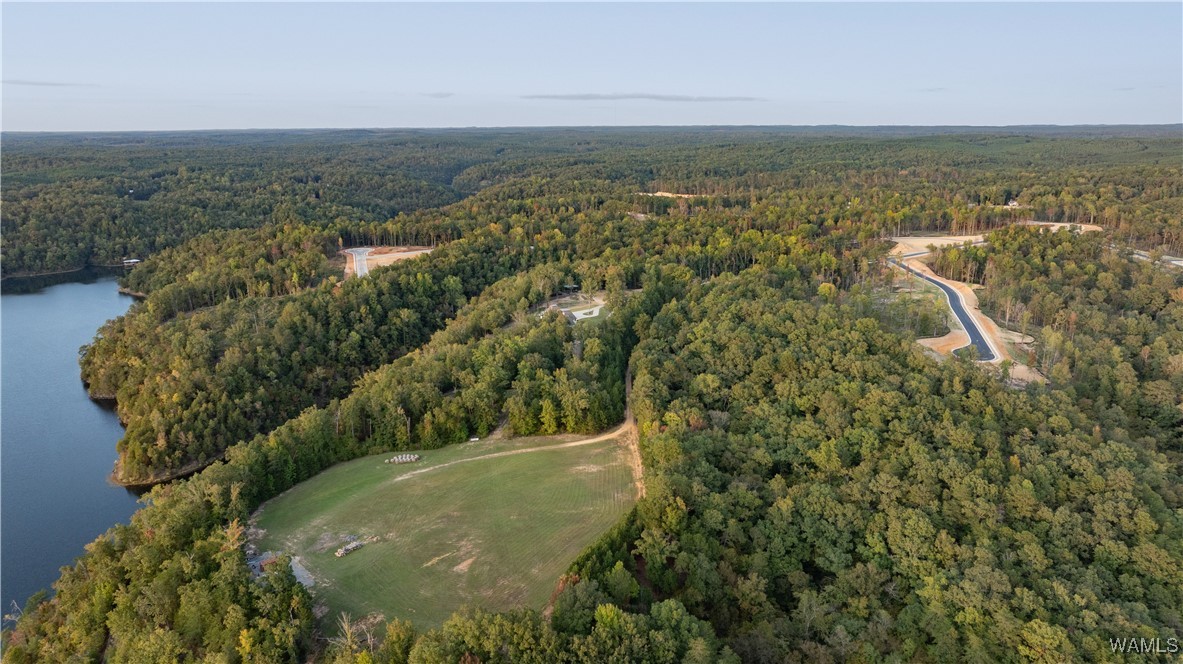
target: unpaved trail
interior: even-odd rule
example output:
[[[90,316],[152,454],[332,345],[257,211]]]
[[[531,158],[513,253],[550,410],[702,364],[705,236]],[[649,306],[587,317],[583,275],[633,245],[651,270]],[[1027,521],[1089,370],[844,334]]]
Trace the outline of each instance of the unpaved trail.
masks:
[[[535,452],[568,448],[592,444],[612,439],[630,430],[633,426],[631,421],[627,421],[614,429],[606,433],[582,440],[565,443],[498,452],[469,458],[456,460],[416,470],[391,479],[390,482],[399,482],[428,472],[463,463]]]
[[[643,466],[639,450],[639,433],[635,426],[630,426],[628,431],[626,431],[624,440],[627,452],[627,459],[634,478],[634,485],[636,493],[636,498],[639,500],[644,497],[646,493],[643,475]]]
[[[625,385],[625,397],[626,409],[624,426],[626,427],[624,442],[626,447],[628,462],[633,474],[637,500],[643,498],[646,493],[644,481],[643,465],[639,449],[639,432],[636,426],[634,417],[631,410],[631,387],[632,381],[630,360],[626,368]]]
[[[1080,232],[1099,232],[1103,230],[1101,226],[1093,224],[1089,224],[1054,222],[1045,222],[1030,220],[1018,222],[1021,225],[1032,225],[1046,227],[1054,231],[1062,229],[1075,227],[1080,229]]]

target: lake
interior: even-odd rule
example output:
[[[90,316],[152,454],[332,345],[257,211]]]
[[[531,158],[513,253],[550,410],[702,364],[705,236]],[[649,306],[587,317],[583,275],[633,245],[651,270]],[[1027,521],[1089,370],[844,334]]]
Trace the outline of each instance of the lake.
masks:
[[[117,522],[126,522],[138,506],[136,496],[106,480],[116,458],[115,444],[124,431],[114,412],[90,400],[81,382],[78,361],[78,347],[91,341],[98,328],[107,320],[125,312],[134,300],[118,293],[115,278],[107,276],[74,283],[63,283],[23,292],[29,286],[5,281],[0,299],[0,541],[0,594],[6,614],[39,589],[50,590],[59,570],[84,552],[84,546]]]

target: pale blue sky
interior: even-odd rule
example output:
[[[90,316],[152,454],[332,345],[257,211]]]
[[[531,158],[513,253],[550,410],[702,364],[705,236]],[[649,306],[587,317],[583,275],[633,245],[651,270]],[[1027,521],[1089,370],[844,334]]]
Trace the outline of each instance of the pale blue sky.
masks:
[[[23,4],[3,2],[3,129],[11,130],[128,130],[229,128],[753,124],[950,125],[1172,123],[1183,121],[1183,3],[1146,4],[596,4]]]

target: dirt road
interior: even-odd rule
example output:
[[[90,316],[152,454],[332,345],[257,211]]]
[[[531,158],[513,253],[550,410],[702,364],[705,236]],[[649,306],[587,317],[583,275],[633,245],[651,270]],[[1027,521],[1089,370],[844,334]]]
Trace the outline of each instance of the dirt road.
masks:
[[[444,463],[416,470],[393,478],[391,482],[399,482],[429,472],[458,464],[509,456],[589,445],[621,437],[627,448],[628,462],[633,472],[638,498],[643,497],[645,492],[642,474],[642,467],[638,445],[639,438],[631,408],[627,406],[631,390],[631,366],[626,372],[626,410],[624,422],[613,430],[581,440],[564,443],[498,452]]]
[[[394,478],[390,481],[398,482],[432,471],[462,463],[543,451],[561,449],[592,444],[612,439],[628,431],[631,427],[631,423],[626,422],[612,431],[582,440],[565,443],[498,452],[480,456],[457,460],[413,471]]]

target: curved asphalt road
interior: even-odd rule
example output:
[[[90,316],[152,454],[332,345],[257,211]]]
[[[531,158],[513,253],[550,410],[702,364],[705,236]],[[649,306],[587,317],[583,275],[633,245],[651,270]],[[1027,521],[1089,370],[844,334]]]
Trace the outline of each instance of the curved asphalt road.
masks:
[[[995,360],[996,355],[989,342],[972,317],[966,309],[960,294],[952,288],[913,269],[901,262],[893,260],[896,265],[917,276],[937,286],[944,292],[952,310],[969,336],[971,344],[977,348],[979,361],[987,362]]]

